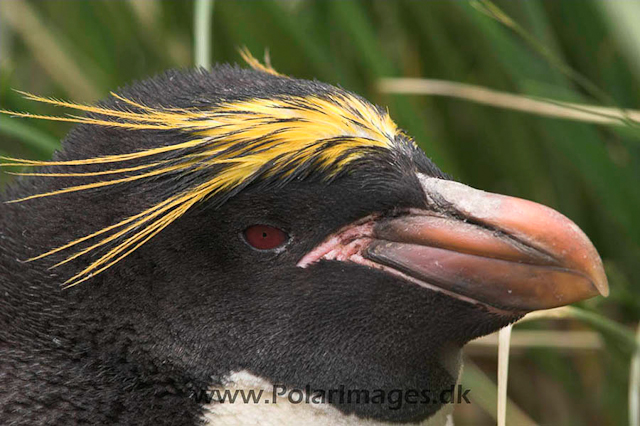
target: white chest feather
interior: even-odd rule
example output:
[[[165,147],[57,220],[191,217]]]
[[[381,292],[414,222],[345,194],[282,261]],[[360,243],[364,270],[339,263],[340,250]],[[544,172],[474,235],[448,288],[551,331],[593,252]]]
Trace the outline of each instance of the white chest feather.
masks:
[[[274,388],[271,383],[246,371],[240,371],[230,375],[226,379],[223,387],[209,389],[209,395],[213,396],[213,400],[204,406],[204,416],[205,424],[211,426],[224,426],[235,425],[240,426],[253,425],[296,426],[300,425],[319,426],[380,426],[393,424],[358,418],[353,415],[345,415],[331,405],[324,403],[314,403],[312,399],[299,391],[282,392],[277,398],[276,403],[273,402]],[[424,426],[453,426],[453,422],[451,417],[452,405],[445,405],[441,410],[422,424]],[[228,398],[235,394],[235,400],[232,404]],[[215,400],[225,398],[224,402]]]

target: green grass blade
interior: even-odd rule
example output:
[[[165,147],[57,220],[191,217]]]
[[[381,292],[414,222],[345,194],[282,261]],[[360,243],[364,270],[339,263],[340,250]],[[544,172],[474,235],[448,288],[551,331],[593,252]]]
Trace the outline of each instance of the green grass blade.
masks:
[[[497,387],[494,383],[472,360],[465,358],[464,363],[464,368],[461,382],[465,388],[471,389],[470,396],[471,401],[477,404],[497,422],[498,416],[496,409],[498,402],[498,391]],[[506,411],[506,425],[531,426],[535,426],[536,422],[531,419],[515,402],[507,398],[506,405],[508,408]]]
[[[214,4],[214,0],[196,0],[194,8],[194,50],[195,66],[207,69],[211,68],[211,57],[212,53],[211,48],[212,26]]]
[[[636,335],[636,349],[633,355],[630,371],[629,398],[629,422],[630,426],[640,426],[640,325],[638,325]]]
[[[602,315],[572,306],[566,306],[549,310],[533,312],[529,314],[518,323],[534,320],[543,319],[564,319],[569,318],[578,320],[587,324],[600,332],[604,335],[618,342],[623,350],[630,354],[635,353],[640,347],[632,330],[625,326],[609,319]]]
[[[0,133],[20,140],[26,146],[41,154],[44,157],[49,157],[59,146],[59,142],[51,136],[43,132],[38,130],[24,121],[5,116],[0,115]]]
[[[69,93],[77,101],[95,101],[100,96],[100,92],[95,86],[91,80],[75,62],[72,55],[64,49],[57,37],[44,22],[37,12],[35,8],[25,1],[1,1],[0,10],[4,22],[21,37],[33,53],[33,57],[40,61],[43,70],[47,71],[55,81]]]

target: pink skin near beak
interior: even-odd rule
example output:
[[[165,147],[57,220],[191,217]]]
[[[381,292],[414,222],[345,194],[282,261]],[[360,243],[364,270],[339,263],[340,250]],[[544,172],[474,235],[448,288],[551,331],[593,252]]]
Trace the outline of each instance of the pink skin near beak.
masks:
[[[530,201],[481,191],[456,182],[418,175],[429,204],[429,209],[415,210],[395,218],[373,219],[348,226],[334,235],[305,256],[298,265],[304,267],[320,259],[351,261],[387,271],[429,288],[472,302],[511,312],[525,312],[562,306],[601,294],[607,297],[609,290],[601,260],[595,248],[583,232],[570,220],[555,210]]]

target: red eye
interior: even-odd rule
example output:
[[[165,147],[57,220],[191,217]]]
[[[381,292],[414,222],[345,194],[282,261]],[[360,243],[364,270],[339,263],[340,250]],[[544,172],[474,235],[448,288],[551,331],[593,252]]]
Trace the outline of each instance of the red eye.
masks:
[[[244,237],[247,243],[257,250],[270,250],[282,246],[289,238],[288,234],[280,229],[266,225],[254,225],[247,228],[244,232]]]

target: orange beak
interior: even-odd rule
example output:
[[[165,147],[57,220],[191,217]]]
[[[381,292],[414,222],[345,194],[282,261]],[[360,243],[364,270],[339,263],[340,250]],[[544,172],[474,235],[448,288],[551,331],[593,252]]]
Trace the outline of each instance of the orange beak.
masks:
[[[418,280],[452,293],[501,309],[524,312],[561,306],[599,295],[608,296],[609,290],[601,259],[592,243],[576,224],[555,210],[530,201],[477,190],[456,182],[419,175],[424,190],[431,205],[429,210],[415,211],[408,215],[380,221],[373,228],[374,239],[363,255],[375,263],[397,270]]]

